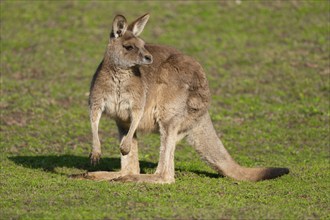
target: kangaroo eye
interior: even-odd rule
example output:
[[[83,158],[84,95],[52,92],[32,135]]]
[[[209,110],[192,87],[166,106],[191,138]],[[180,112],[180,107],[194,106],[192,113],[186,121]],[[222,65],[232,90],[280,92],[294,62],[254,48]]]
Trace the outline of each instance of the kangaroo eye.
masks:
[[[130,51],[134,49],[133,46],[129,45],[123,45],[124,48],[128,51]]]

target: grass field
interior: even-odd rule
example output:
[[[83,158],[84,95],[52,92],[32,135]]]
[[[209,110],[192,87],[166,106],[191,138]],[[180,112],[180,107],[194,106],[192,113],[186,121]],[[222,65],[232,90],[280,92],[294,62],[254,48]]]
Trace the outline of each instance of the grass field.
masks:
[[[242,1],[240,5],[232,1],[210,2],[148,2],[64,1],[1,1],[1,74],[0,219],[146,219],[229,219],[233,218],[256,219],[330,219],[329,131],[330,103],[330,83],[329,54],[330,50],[329,15],[330,1],[276,1]],[[120,165],[117,133],[114,123],[105,117],[101,120],[100,133],[103,150],[101,163],[94,167],[90,165],[88,157],[91,145],[91,138],[87,102],[91,78],[104,53],[113,17],[118,13],[122,13],[131,21],[146,12],[150,12],[151,17],[141,37],[148,42],[170,45],[194,57],[203,65],[208,77],[212,94],[211,116],[218,134],[233,157],[244,166],[278,166],[290,168],[290,174],[274,180],[255,183],[239,182],[219,176],[202,161],[194,150],[184,142],[178,144],[176,152],[176,183],[171,185],[96,182],[69,179],[67,175],[96,170],[118,170]],[[158,135],[140,136],[139,153],[143,173],[152,173],[157,165],[159,141]]]

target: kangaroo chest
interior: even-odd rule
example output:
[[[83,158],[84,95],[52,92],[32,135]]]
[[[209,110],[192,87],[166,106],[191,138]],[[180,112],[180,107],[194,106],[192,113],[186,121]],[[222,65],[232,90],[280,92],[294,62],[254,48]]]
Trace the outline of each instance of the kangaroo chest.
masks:
[[[123,74],[118,76],[113,76],[109,79],[107,89],[106,89],[104,101],[105,101],[105,109],[106,113],[110,115],[111,118],[125,122],[130,122],[131,112],[135,107],[139,107],[143,96],[143,85],[140,77],[135,76],[130,74]]]

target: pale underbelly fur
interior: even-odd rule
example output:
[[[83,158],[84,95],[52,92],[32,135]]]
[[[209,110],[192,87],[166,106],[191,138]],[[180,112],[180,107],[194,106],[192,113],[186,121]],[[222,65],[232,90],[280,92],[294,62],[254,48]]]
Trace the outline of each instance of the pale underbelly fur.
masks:
[[[105,100],[105,113],[118,122],[119,122],[126,127],[129,128],[131,121],[132,104],[132,99],[128,97],[124,98],[119,98],[115,96],[108,96]],[[156,119],[157,111],[155,106],[150,106],[146,109],[144,109],[143,115],[138,126],[137,130],[144,133],[145,132],[152,132],[156,131],[158,127],[156,121]]]

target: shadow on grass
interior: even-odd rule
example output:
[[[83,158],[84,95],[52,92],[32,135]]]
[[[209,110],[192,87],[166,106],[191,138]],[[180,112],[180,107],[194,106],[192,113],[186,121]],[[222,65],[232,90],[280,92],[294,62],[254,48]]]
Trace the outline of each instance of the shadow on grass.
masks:
[[[47,156],[12,156],[7,158],[19,165],[29,168],[38,169],[42,169],[47,172],[51,172],[61,174],[58,172],[56,172],[55,168],[63,167],[81,169],[89,171],[114,171],[120,169],[120,158],[102,158],[99,164],[95,166],[91,165],[88,157],[69,155],[62,155],[58,156],[52,155]],[[157,164],[150,162],[140,161],[141,172],[143,173],[146,168],[156,168]]]
[[[68,175],[56,171],[56,168],[66,167],[67,168],[73,168],[87,170],[88,172],[95,171],[118,171],[120,168],[120,158],[102,158],[99,164],[95,166],[91,165],[88,157],[69,155],[62,155],[58,156],[54,155],[49,155],[47,156],[14,156],[8,157],[8,159],[19,165],[29,168],[36,169],[41,169],[45,171],[63,175]],[[181,173],[190,172],[196,173],[198,175],[205,176],[211,178],[217,178],[222,177],[217,174],[207,172],[198,170],[181,169],[180,167],[175,169]],[[146,173],[146,169],[156,168],[157,164],[152,162],[143,161],[139,161],[140,163],[141,173]]]
[[[186,172],[191,172],[196,174],[200,176],[205,176],[209,178],[223,178],[223,176],[215,173],[211,173],[206,171],[196,170],[191,170],[187,169],[189,170],[185,169],[177,168],[175,170],[183,173]]]

